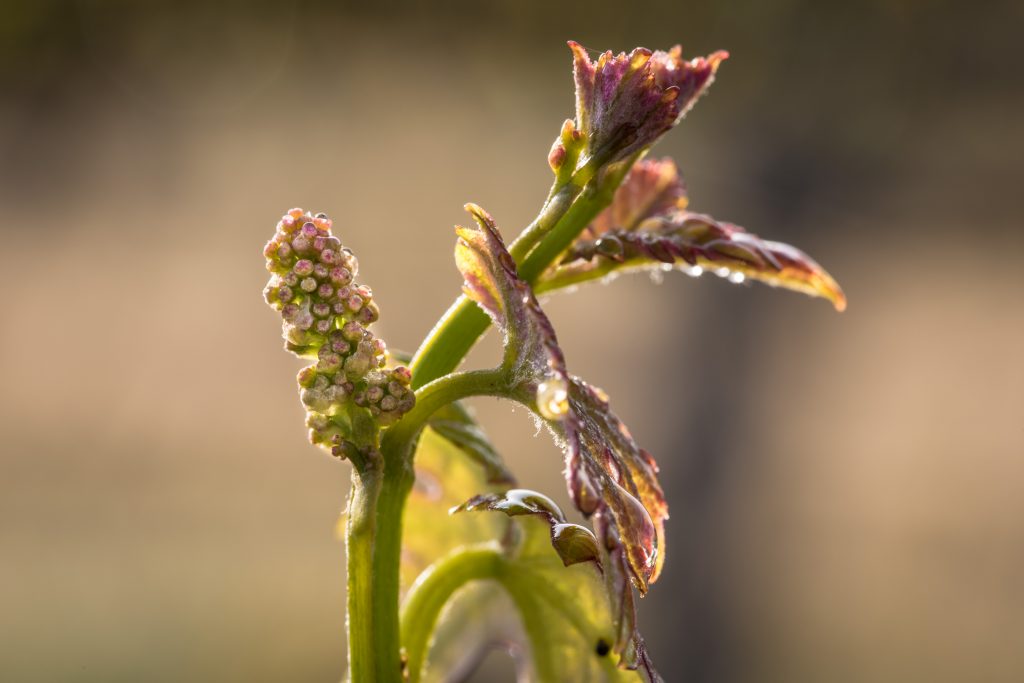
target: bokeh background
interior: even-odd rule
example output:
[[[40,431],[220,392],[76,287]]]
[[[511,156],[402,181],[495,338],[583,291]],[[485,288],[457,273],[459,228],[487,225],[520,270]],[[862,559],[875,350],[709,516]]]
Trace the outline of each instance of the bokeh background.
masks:
[[[0,352],[0,678],[7,681],[337,681],[343,673],[343,557],[332,529],[346,494],[348,470],[306,444],[292,377],[300,364],[281,350],[276,316],[262,303],[262,247],[281,212],[295,205],[330,212],[383,308],[382,334],[394,347],[413,349],[457,291],[452,229],[468,200],[485,206],[511,236],[530,220],[549,186],[546,151],[573,104],[567,38],[596,49],[683,44],[689,54],[731,50],[712,92],[655,151],[678,159],[695,208],[806,249],[838,278],[851,300],[846,314],[796,294],[671,275],[658,286],[642,275],[547,302],[573,370],[605,388],[638,439],[659,458],[671,507],[667,572],[640,606],[651,655],[669,682],[1024,681],[1024,181],[1024,89],[1020,78],[1024,5],[1012,2],[679,2],[176,2],[5,0],[0,5],[0,219],[4,289]],[[558,453],[520,410],[482,401],[478,412],[526,485],[564,497]],[[496,654],[476,681],[512,680],[510,662]],[[492,337],[471,360],[483,366],[498,354]]]

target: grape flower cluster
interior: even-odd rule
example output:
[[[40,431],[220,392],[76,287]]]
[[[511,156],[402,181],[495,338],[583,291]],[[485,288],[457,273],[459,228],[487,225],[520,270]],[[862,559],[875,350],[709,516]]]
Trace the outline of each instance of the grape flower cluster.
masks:
[[[415,403],[409,368],[391,364],[386,344],[368,328],[381,314],[368,286],[357,284],[358,262],[353,253],[331,234],[332,220],[322,213],[314,215],[297,208],[287,212],[278,223],[275,235],[265,246],[266,268],[273,274],[264,291],[266,302],[281,313],[286,349],[301,357],[315,358],[316,362],[298,372],[299,395],[306,408],[311,442],[329,449],[336,456],[345,457],[350,446],[345,443],[352,427],[351,410],[355,408],[367,410],[379,427],[390,425],[411,409]]]

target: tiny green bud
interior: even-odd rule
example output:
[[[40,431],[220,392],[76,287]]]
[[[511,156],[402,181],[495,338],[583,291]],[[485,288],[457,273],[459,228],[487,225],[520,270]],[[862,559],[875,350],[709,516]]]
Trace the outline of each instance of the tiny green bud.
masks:
[[[312,386],[317,377],[315,366],[308,366],[300,370],[297,376],[297,381],[300,386],[304,388],[308,388]]]

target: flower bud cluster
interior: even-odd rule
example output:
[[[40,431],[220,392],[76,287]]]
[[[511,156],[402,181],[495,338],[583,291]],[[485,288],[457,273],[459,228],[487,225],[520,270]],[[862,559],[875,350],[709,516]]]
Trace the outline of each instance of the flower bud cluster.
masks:
[[[354,281],[359,268],[355,256],[331,234],[332,221],[324,214],[311,215],[296,207],[284,215],[277,225],[276,233],[264,249],[268,270],[273,274],[264,292],[267,303],[281,313],[286,348],[299,356],[315,358],[317,362],[299,371],[300,397],[308,412],[307,421],[312,442],[329,448],[340,457],[346,456],[347,408],[352,405],[367,409],[379,425],[387,427],[415,405],[410,372],[405,366],[388,367],[387,345],[367,328],[379,318],[379,309],[369,288]]]

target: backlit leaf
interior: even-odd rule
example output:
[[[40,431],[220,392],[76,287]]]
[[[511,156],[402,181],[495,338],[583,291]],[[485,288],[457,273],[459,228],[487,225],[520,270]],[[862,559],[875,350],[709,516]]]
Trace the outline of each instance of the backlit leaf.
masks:
[[[428,425],[438,434],[449,441],[484,469],[488,484],[500,484],[511,485],[515,484],[515,477],[508,469],[482,429],[460,402],[453,402],[435,412],[428,421]]]
[[[425,561],[434,562],[464,547],[477,547],[489,540],[504,539],[502,581],[473,581],[455,595],[440,616],[420,681],[441,683],[459,672],[467,673],[489,648],[500,646],[509,650],[526,680],[573,682],[633,683],[659,681],[636,632],[635,615],[629,577],[620,566],[612,571],[611,578],[629,590],[607,593],[608,574],[591,561],[581,561],[567,568],[562,557],[552,550],[552,519],[564,521],[556,504],[534,492],[485,493],[477,500],[482,508],[495,507],[518,515],[513,518],[487,514],[448,514],[449,502],[461,496],[464,502],[475,491],[488,492],[483,468],[472,465],[451,443],[427,429],[416,451],[417,485],[406,509],[403,548],[403,585],[412,585],[412,571],[423,571]],[[529,638],[508,595],[514,591],[517,605],[528,611]],[[614,647],[625,627],[632,635],[624,657]],[[582,527],[572,526],[590,535],[590,551],[595,550],[593,535]],[[536,651],[531,647],[531,638],[545,645]],[[635,661],[636,671],[621,667]]]
[[[550,269],[536,286],[542,292],[623,272],[639,270],[680,269],[694,276],[709,271],[736,282],[749,279],[827,299],[840,311],[846,307],[845,296],[836,281],[816,262],[800,250],[787,244],[762,239],[731,223],[720,222],[707,215],[686,211],[681,184],[673,185],[681,201],[673,206],[662,200],[666,191],[651,178],[671,179],[675,164],[667,159],[659,161],[640,161],[618,191],[612,204],[581,235],[568,251],[560,264]]]

